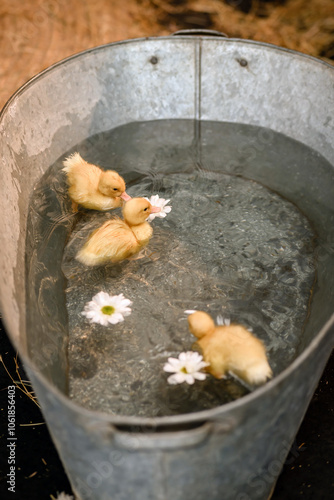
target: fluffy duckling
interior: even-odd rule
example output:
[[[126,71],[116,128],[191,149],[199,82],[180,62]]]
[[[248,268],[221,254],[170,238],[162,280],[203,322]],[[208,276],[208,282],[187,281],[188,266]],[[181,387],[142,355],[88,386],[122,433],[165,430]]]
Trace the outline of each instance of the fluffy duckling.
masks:
[[[202,350],[204,361],[211,364],[207,369],[215,378],[222,378],[229,371],[250,385],[257,385],[265,383],[267,379],[272,377],[272,371],[267,360],[265,348],[262,342],[241,325],[234,324],[221,326],[216,326],[213,320],[207,313],[200,311],[196,311],[188,316],[188,323],[191,333],[199,339],[196,343]]]
[[[84,246],[78,253],[76,258],[81,262],[89,266],[99,265],[108,262],[118,262],[130,257],[137,253],[147,245],[153,233],[152,227],[146,220],[150,214],[159,212],[161,208],[152,206],[149,201],[143,198],[131,198],[122,208],[124,221],[119,216],[105,222],[102,226],[93,232]]]
[[[118,207],[122,204],[122,200],[127,201],[131,197],[125,193],[126,188],[124,180],[118,173],[112,170],[103,170],[98,166],[88,163],[81,157],[79,153],[74,153],[63,162],[64,167],[63,170],[67,175],[67,179],[69,186],[69,196],[73,202],[86,208],[103,211]]]

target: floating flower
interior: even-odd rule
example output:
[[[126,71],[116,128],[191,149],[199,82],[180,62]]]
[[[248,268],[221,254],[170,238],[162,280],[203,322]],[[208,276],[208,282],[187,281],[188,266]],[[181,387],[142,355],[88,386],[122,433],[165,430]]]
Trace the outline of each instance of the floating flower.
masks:
[[[178,384],[185,382],[191,385],[197,380],[203,380],[206,378],[206,374],[200,371],[201,370],[210,364],[203,361],[203,356],[196,352],[189,351],[187,352],[183,352],[179,355],[178,359],[172,357],[168,358],[168,363],[165,364],[163,369],[167,372],[174,373],[173,375],[169,376],[167,380],[169,384],[173,385]]]
[[[159,195],[152,195],[151,198],[146,198],[151,204],[152,206],[159,207],[160,211],[159,212],[150,214],[146,221],[152,222],[156,216],[157,217],[164,218],[171,211],[172,207],[167,205],[170,200],[169,199],[167,200],[159,197]]]
[[[123,294],[112,296],[105,292],[101,291],[92,298],[85,306],[84,310],[81,314],[87,317],[91,323],[98,323],[104,326],[124,321],[124,317],[129,315],[131,312],[131,308],[129,307],[132,303],[130,300],[125,298]]]

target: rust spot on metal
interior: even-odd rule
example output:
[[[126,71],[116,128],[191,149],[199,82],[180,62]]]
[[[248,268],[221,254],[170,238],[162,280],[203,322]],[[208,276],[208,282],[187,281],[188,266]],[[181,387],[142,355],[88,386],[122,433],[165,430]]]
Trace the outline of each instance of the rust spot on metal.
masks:
[[[158,57],[154,56],[152,56],[150,60],[151,64],[152,64],[154,65],[158,63]]]
[[[248,61],[246,59],[242,58],[237,58],[236,61],[241,65],[239,66],[246,67],[248,66]]]

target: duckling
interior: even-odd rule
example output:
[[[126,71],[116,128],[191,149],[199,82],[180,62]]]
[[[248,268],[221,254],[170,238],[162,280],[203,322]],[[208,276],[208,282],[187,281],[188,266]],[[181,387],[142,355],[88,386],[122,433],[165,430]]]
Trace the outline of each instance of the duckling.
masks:
[[[188,323],[190,331],[193,335],[199,339],[196,343],[202,350],[204,361],[211,364],[207,369],[215,378],[223,378],[228,370],[250,385],[257,385],[265,383],[267,379],[272,377],[272,371],[267,360],[265,348],[262,342],[241,325],[235,324],[220,326],[216,326],[210,315],[202,311],[196,311],[188,316]]]
[[[133,198],[126,202],[122,210],[124,220],[117,217],[105,222],[102,226],[93,232],[86,243],[76,256],[77,260],[89,266],[93,266],[102,264],[106,262],[118,262],[128,258],[138,253],[141,249],[147,245],[153,233],[152,227],[146,220],[150,214],[159,212],[161,208],[152,206],[149,201],[144,198]]]
[[[89,163],[84,160],[79,153],[74,153],[63,162],[64,168],[62,169],[67,175],[67,179],[69,186],[69,195],[72,201],[76,204],[75,209],[80,205],[86,208],[103,211],[115,208],[121,206],[122,200],[127,201],[131,198],[125,191],[126,188],[124,180],[118,173],[112,170],[103,170],[99,167]]]

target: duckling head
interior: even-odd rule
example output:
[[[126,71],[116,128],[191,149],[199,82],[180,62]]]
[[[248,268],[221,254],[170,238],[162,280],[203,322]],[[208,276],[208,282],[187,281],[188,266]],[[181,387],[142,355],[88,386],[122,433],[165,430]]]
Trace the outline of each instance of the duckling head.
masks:
[[[195,337],[200,338],[209,333],[213,333],[215,329],[215,324],[213,320],[210,315],[202,311],[196,311],[188,316],[188,323],[190,331]]]
[[[120,197],[126,201],[130,199],[130,196],[125,193],[126,186],[123,178],[116,172],[111,170],[107,170],[102,172],[99,180],[98,189],[101,193],[108,197],[113,198]]]
[[[133,226],[138,225],[144,223],[151,213],[156,213],[160,211],[160,208],[152,206],[149,201],[144,198],[133,198],[126,202],[123,208],[123,215],[124,219],[129,225]]]

